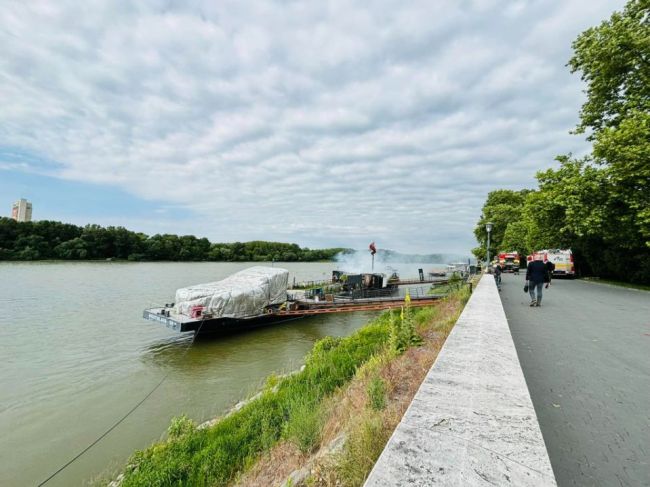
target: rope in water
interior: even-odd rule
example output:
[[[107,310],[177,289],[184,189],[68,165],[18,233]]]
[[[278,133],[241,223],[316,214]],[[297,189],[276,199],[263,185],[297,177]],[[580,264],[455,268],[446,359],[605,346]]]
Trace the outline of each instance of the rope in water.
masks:
[[[168,378],[169,374],[168,372],[148,393],[145,397],[141,400],[101,435],[66,463],[63,465],[38,485],[38,487],[42,487],[44,485],[68,467],[88,451],[118,426],[142,405],[165,381]],[[187,354],[197,337],[203,325],[205,318],[203,318],[192,340],[186,348],[183,355]]]

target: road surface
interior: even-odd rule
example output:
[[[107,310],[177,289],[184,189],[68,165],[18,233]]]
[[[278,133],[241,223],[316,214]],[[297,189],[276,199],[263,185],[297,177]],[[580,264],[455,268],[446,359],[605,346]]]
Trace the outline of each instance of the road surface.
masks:
[[[650,292],[633,290],[578,280],[554,280],[550,288],[545,291],[541,308],[529,308],[529,295],[523,292],[524,272],[520,276],[503,275],[501,298],[556,478],[559,486],[650,486]]]

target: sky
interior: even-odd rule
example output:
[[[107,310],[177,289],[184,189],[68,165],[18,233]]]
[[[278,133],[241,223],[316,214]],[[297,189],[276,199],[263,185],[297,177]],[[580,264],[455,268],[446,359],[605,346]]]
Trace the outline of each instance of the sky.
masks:
[[[373,240],[378,247],[417,253],[468,253],[476,244],[472,233],[489,190],[534,188],[536,171],[555,166],[554,157],[563,153],[584,154],[590,149],[583,136],[572,135],[584,97],[582,81],[566,67],[576,35],[624,7],[623,0],[490,0],[364,1],[98,1],[8,1],[0,8],[0,215],[10,216],[11,203],[22,196],[33,202],[33,219],[52,219],[78,224],[120,225],[144,233],[192,234],[220,242],[262,240],[293,242],[314,248],[335,246],[364,248]]]

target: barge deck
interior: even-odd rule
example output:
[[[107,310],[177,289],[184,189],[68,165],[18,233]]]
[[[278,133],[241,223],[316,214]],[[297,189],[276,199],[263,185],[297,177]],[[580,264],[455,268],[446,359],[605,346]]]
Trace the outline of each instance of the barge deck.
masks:
[[[269,308],[265,314],[243,318],[212,318],[208,315],[197,318],[192,318],[185,315],[175,314],[170,308],[160,307],[145,309],[142,318],[159,323],[177,332],[193,332],[203,334],[224,334],[283,322],[314,315],[363,311],[380,311],[402,307],[406,304],[404,297],[382,297],[330,302],[301,301],[293,303],[292,309]],[[431,306],[443,296],[437,295],[410,297],[410,307]]]

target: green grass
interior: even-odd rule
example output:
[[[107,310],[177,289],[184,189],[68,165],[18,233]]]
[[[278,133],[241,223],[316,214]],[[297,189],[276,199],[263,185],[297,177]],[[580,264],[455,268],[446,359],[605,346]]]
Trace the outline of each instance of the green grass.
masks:
[[[336,483],[332,482],[326,485],[362,486],[385,446],[399,418],[395,421],[390,418],[391,412],[386,401],[386,384],[378,375],[378,369],[397,356],[394,351],[387,351],[382,355],[374,357],[364,365],[359,374],[370,378],[367,385],[368,407],[356,420],[349,434],[349,439],[342,452],[336,455],[333,467],[336,473]],[[434,330],[447,334],[451,331],[470,294],[468,285],[449,292],[449,296],[441,302],[441,306],[422,308],[412,315],[416,328]]]
[[[368,396],[369,400],[369,404],[372,409],[376,411],[382,411],[386,406],[386,386],[384,381],[379,377],[373,377],[369,383],[367,389]]]
[[[583,278],[583,280],[598,283],[608,284],[616,286],[646,291],[650,291],[650,285],[635,284],[624,282],[607,279],[595,278]]]
[[[343,454],[339,454],[339,461],[335,468],[343,486],[362,486],[383,449],[393,431],[386,429],[381,413],[372,409],[367,411],[360,418],[350,433],[349,440],[346,445]]]
[[[305,367],[301,372],[284,377],[270,376],[260,396],[207,429],[198,429],[195,424],[184,416],[174,419],[168,430],[169,438],[133,455],[124,471],[123,487],[142,486],[225,486],[256,462],[261,453],[269,450],[281,440],[291,441],[304,453],[310,453],[320,446],[323,416],[322,409],[323,400],[350,381],[360,368],[364,369],[386,354],[390,342],[391,324],[399,315],[399,310],[386,312],[347,338],[327,337],[317,342],[306,358]],[[363,452],[372,436],[377,436],[379,427],[375,415],[385,407],[386,393],[384,383],[378,378],[370,382],[371,407],[358,432],[359,436],[352,445]],[[438,319],[440,327],[446,328],[454,325],[442,317],[437,307],[413,308],[410,315],[416,328]],[[453,293],[464,301],[469,294],[466,288]],[[372,454],[363,460],[364,465],[379,454],[373,449]],[[353,465],[348,465],[344,469],[353,470]]]
[[[290,420],[284,424],[284,435],[298,447],[302,453],[312,453],[320,443],[321,439],[321,432],[323,424],[323,417],[320,408],[320,404],[301,398],[297,398],[290,406]]]
[[[254,462],[260,453],[269,449],[283,437],[293,441],[305,452],[312,451],[320,442],[320,429],[318,408],[322,400],[351,379],[358,368],[384,347],[389,337],[389,313],[385,313],[371,323],[347,338],[326,338],[317,342],[308,357],[303,371],[280,380],[275,391],[267,389],[256,399],[210,428],[198,429],[185,418],[175,419],[170,427],[168,440],[154,445],[145,450],[136,452],[128,461],[122,486],[200,486],[225,485]]]

